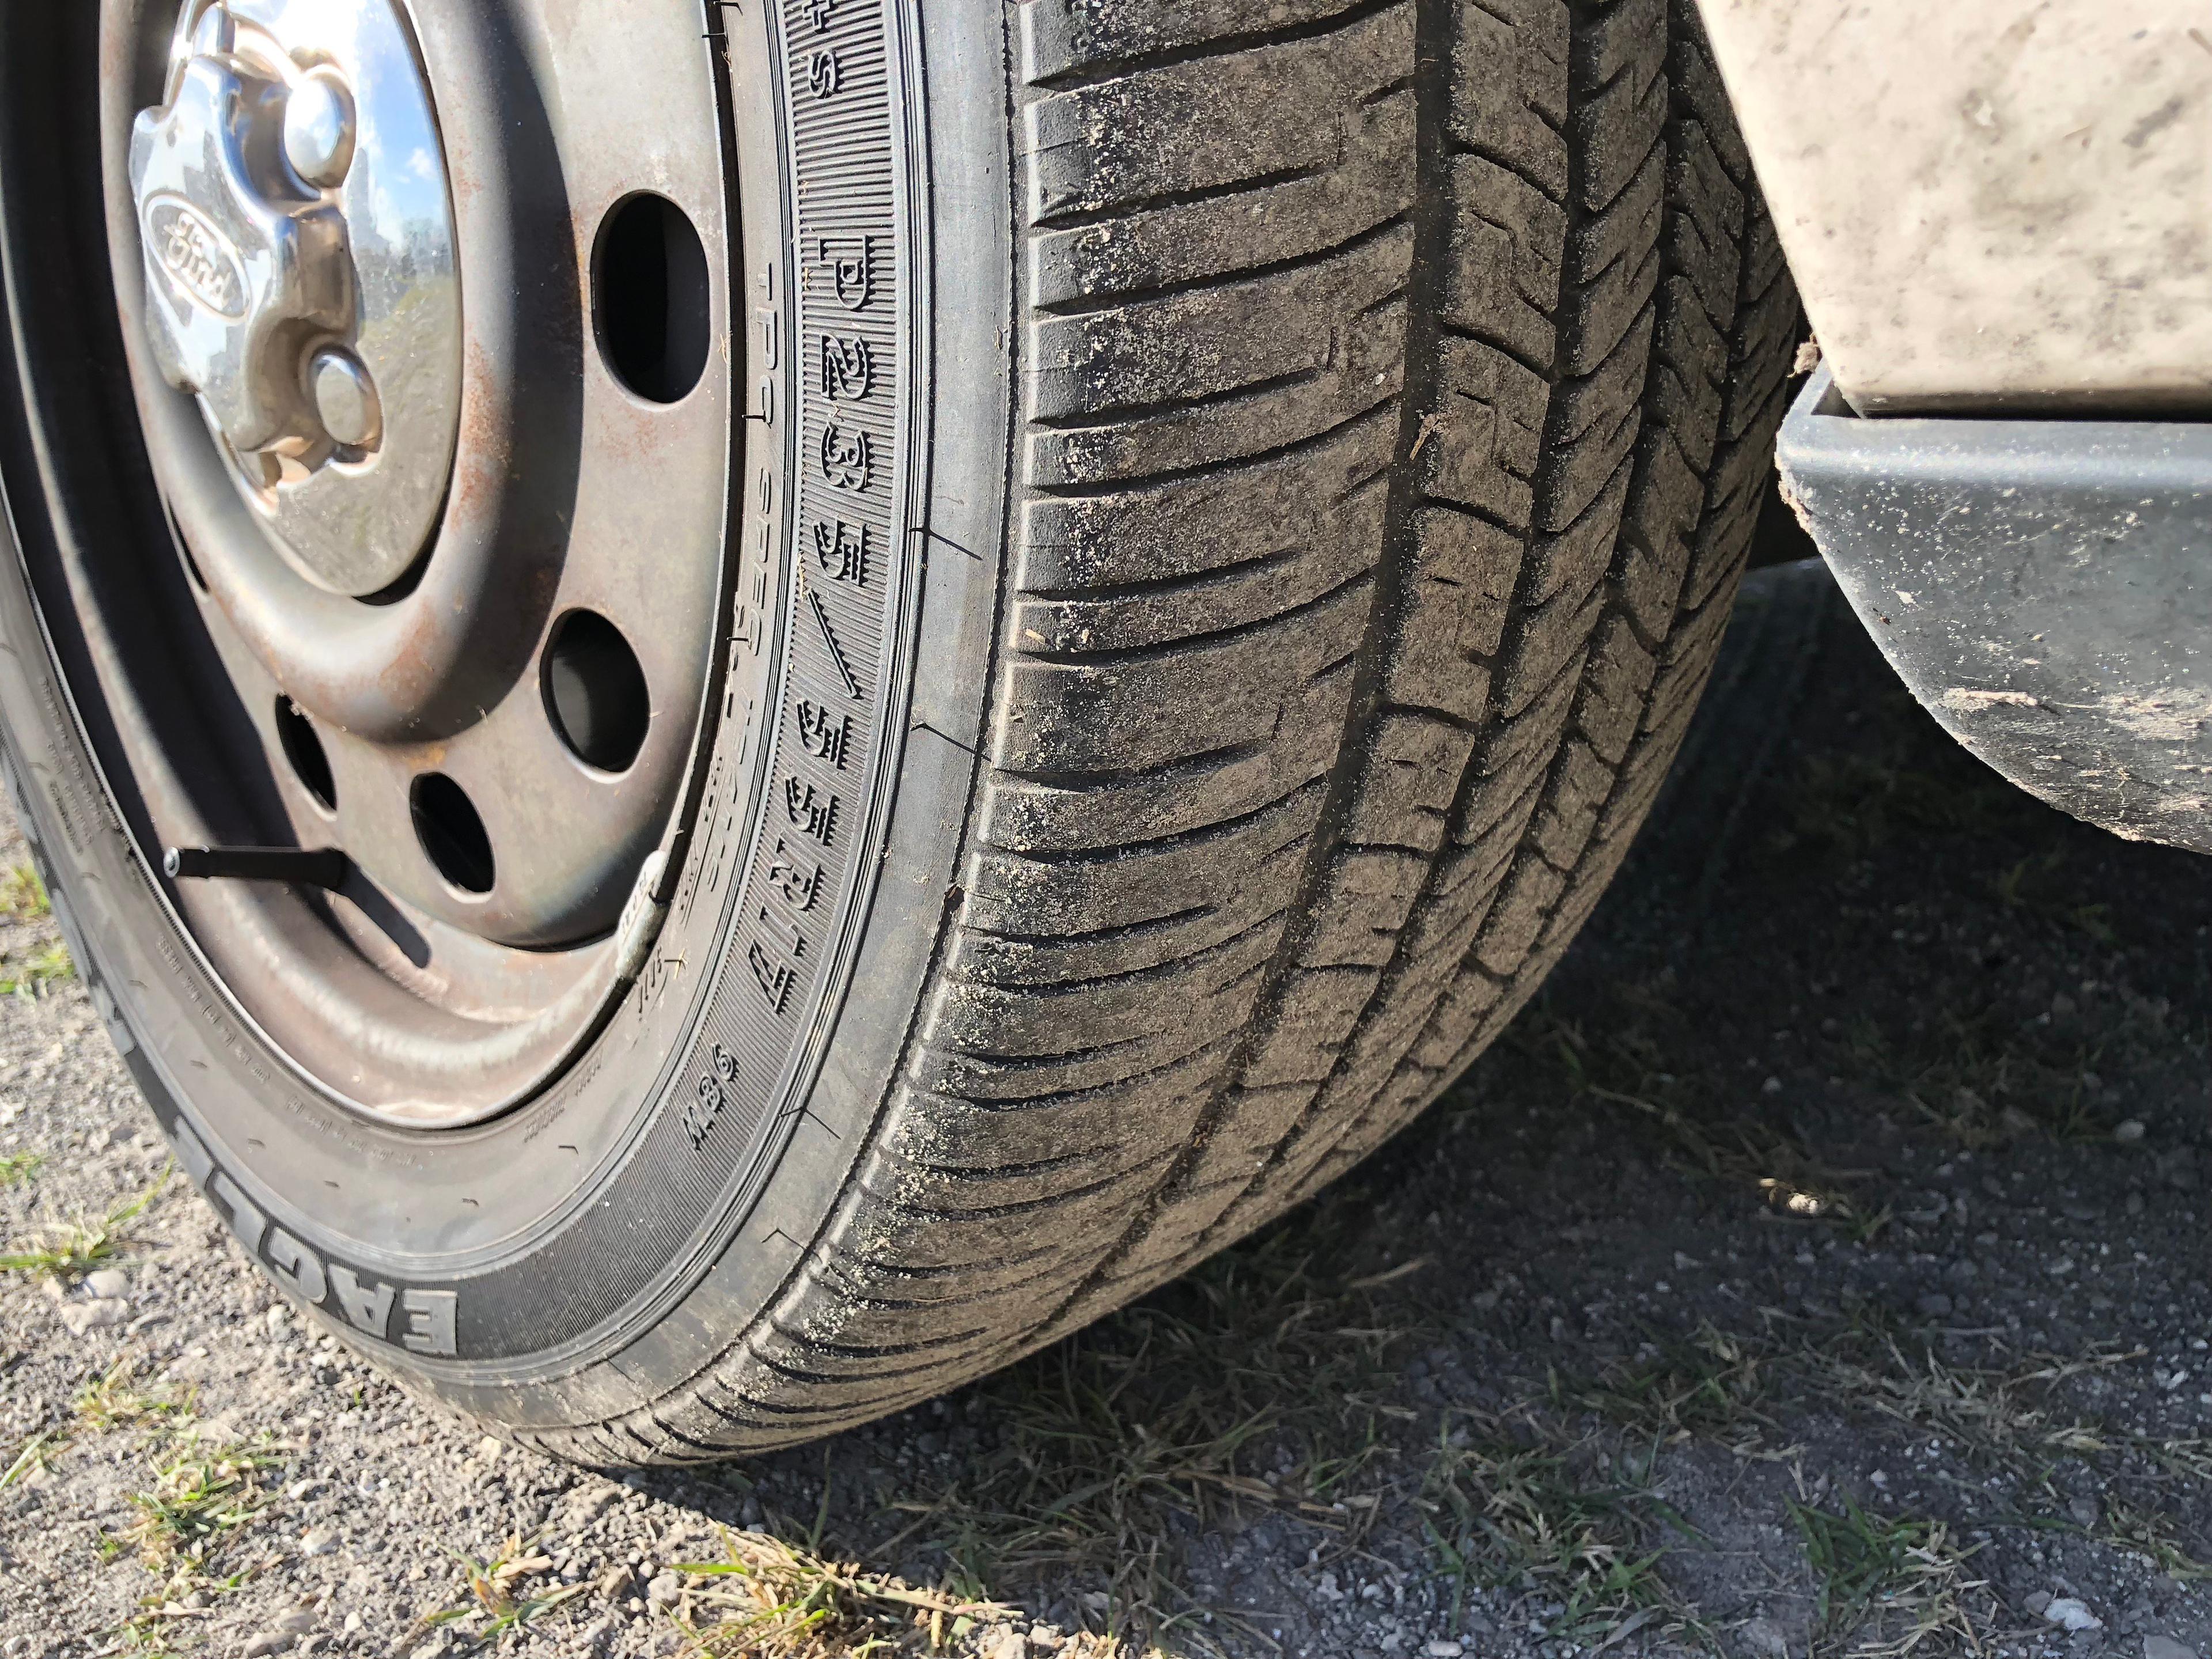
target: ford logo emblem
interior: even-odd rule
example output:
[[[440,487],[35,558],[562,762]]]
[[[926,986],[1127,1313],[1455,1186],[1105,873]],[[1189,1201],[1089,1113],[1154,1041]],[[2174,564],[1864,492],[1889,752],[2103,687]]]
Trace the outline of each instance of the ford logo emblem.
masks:
[[[234,246],[198,209],[179,196],[163,194],[149,202],[144,214],[148,246],[155,263],[195,304],[221,318],[234,319],[243,317],[247,305],[243,262]]]

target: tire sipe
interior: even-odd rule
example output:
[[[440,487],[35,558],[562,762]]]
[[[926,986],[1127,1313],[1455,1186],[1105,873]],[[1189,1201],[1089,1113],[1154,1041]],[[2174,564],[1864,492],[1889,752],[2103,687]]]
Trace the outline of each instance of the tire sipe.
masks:
[[[0,458],[15,543],[0,569],[0,703],[6,777],[92,994],[190,1178],[286,1292],[398,1376],[520,1439],[601,1466],[702,1460],[821,1436],[933,1395],[1092,1321],[1294,1206],[1407,1124],[1514,1015],[1589,914],[1658,788],[1711,664],[1767,481],[1796,321],[1795,295],[1688,0],[780,0],[565,42],[559,7],[521,0],[362,0],[409,21],[449,157],[465,365],[443,515],[412,573],[371,596],[300,592],[282,632],[235,593],[268,561],[196,406],[148,369],[146,253],[121,159],[137,111],[157,103],[176,0],[112,0],[0,17],[0,240],[8,305]],[[181,840],[348,852],[345,882],[179,879],[162,855]],[[501,599],[438,659],[361,654],[424,595],[480,568]]]

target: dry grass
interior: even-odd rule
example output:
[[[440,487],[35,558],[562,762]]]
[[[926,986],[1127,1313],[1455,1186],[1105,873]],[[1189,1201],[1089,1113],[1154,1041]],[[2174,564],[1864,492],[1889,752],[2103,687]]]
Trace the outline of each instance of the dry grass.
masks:
[[[2110,1449],[2110,1443],[2094,1424],[2054,1412],[2046,1397],[2068,1379],[2131,1363],[2141,1352],[2098,1353],[2071,1362],[2045,1356],[2010,1368],[1950,1364],[1924,1348],[1917,1356],[1907,1352],[1893,1334],[1856,1327],[1822,1344],[1807,1346],[1794,1362],[1812,1387],[1843,1404],[1937,1434],[1993,1462],[2024,1471],[2039,1471],[2059,1455],[2088,1455]]]
[[[501,1641],[584,1594],[591,1588],[585,1584],[561,1585],[531,1594],[526,1581],[553,1566],[549,1558],[535,1553],[536,1537],[528,1540],[511,1534],[487,1558],[458,1551],[450,1553],[461,1571],[460,1600],[423,1618],[423,1627],[450,1626],[470,1640],[484,1643]]]
[[[1661,1620],[1678,1629],[1694,1624],[1693,1614],[1676,1601],[1658,1571],[1666,1554],[1695,1535],[1653,1488],[1655,1450],[1641,1456],[1607,1448],[1594,1438],[1564,1443],[1539,1420],[1525,1413],[1512,1422],[1456,1412],[1446,1425],[1419,1500],[1432,1554],[1461,1596],[1469,1589],[1519,1588],[1547,1595],[1565,1607],[1550,1633],[1583,1643]]]
[[[1978,1547],[1960,1548],[1943,1522],[1922,1518],[1880,1516],[1847,1498],[1840,1514],[1790,1502],[1788,1509],[1820,1587],[1814,1612],[1814,1659],[1849,1655],[1870,1659],[1898,1659],[1925,1645],[1980,1654],[1984,1651],[1984,1634],[1996,1621],[1999,1608],[1987,1580],[1970,1577],[1969,1564]]]
[[[29,863],[19,863],[0,872],[0,915],[18,921],[33,921],[51,915],[51,903],[43,883],[34,868]]]
[[[241,1442],[206,1443],[189,1430],[163,1449],[148,1488],[128,1495],[137,1516],[119,1531],[102,1534],[101,1553],[108,1558],[132,1554],[149,1571],[203,1573],[274,1500],[274,1494],[261,1484],[264,1474],[283,1463],[283,1449],[268,1435]]]
[[[131,1242],[127,1227],[144,1212],[166,1185],[170,1172],[167,1169],[140,1195],[112,1208],[96,1222],[80,1217],[66,1220],[52,1219],[37,1224],[31,1240],[20,1242],[15,1249],[0,1254],[0,1272],[18,1272],[71,1283],[111,1261]]]
[[[985,1624],[1006,1617],[1012,1610],[993,1602],[911,1586],[896,1577],[866,1572],[855,1564],[830,1562],[811,1550],[755,1532],[722,1530],[723,1560],[678,1564],[673,1569],[686,1583],[674,1617],[702,1652],[722,1659],[844,1659],[845,1656],[941,1653]]]
[[[1173,1641],[1207,1648],[1206,1620],[1226,1616],[1191,1596],[1181,1570],[1184,1536],[1264,1510],[1288,1510],[1353,1547],[1370,1525],[1389,1487],[1388,1419],[1416,1415],[1389,1400],[1395,1387],[1389,1360],[1407,1333],[1374,1320],[1373,1295],[1384,1283],[1421,1270],[1419,1261],[1365,1280],[1329,1276],[1316,1266],[1328,1249],[1310,1223],[1300,1231],[1278,1231],[1207,1264],[1181,1282],[979,1387],[984,1411],[1004,1427],[994,1449],[965,1467],[952,1483],[895,1503],[906,1522],[878,1556],[907,1545],[937,1551],[949,1564],[943,1589],[957,1600],[1071,1577],[1100,1586],[1083,1600],[1095,1633],[1137,1645]]]

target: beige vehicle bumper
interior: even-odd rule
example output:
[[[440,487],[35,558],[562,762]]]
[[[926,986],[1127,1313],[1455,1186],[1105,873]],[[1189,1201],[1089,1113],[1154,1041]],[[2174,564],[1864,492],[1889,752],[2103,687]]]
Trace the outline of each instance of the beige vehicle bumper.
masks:
[[[2172,413],[2212,409],[2212,7],[2189,0],[1699,0],[1707,27],[1812,323],[1840,392],[1863,414],[1982,410]]]

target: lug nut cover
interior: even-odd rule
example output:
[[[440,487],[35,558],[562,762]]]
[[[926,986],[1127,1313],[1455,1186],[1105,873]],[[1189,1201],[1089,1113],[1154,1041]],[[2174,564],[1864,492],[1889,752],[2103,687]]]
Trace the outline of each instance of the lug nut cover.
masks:
[[[289,94],[284,116],[283,144],[286,158],[302,180],[317,189],[334,189],[343,182],[353,160],[356,141],[356,116],[351,94],[335,74],[322,70],[307,76]]]
[[[381,432],[381,410],[374,384],[366,368],[344,351],[326,348],[315,355],[310,365],[310,384],[316,408],[325,431],[339,446],[356,449],[374,448]]]

